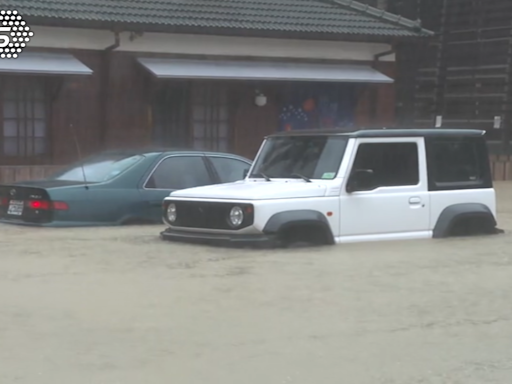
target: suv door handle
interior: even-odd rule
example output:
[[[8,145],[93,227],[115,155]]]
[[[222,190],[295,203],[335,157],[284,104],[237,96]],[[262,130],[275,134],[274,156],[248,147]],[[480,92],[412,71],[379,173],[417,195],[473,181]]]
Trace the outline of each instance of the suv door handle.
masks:
[[[414,205],[422,204],[421,203],[421,198],[417,197],[411,197],[409,200],[409,204]]]

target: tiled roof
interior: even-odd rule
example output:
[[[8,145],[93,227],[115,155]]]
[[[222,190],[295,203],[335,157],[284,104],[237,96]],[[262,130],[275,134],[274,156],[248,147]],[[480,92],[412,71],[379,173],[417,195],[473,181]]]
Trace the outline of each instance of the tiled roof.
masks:
[[[417,23],[352,0],[1,0],[2,9],[15,9],[22,15],[29,18],[75,21],[86,21],[172,27],[191,27],[262,31],[316,33],[325,34],[397,37],[429,36],[431,32],[420,28]]]

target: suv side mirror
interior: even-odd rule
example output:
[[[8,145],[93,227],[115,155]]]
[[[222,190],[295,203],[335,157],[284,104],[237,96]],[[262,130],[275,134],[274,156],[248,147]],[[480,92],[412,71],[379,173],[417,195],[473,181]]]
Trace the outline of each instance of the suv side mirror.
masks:
[[[352,172],[349,177],[346,186],[346,192],[350,193],[358,191],[369,191],[375,189],[377,186],[375,181],[374,174],[373,170],[369,169],[359,169]]]
[[[244,169],[243,174],[243,179],[245,179],[247,177],[249,169]]]

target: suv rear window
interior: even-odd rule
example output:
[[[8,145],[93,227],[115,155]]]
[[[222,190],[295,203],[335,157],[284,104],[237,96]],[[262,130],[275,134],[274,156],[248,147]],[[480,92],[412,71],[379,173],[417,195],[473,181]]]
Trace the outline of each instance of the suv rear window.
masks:
[[[474,183],[483,180],[483,174],[480,143],[475,140],[447,139],[436,139],[431,142],[430,148],[431,152],[431,165],[433,169],[434,182],[439,183],[464,183],[469,182]]]

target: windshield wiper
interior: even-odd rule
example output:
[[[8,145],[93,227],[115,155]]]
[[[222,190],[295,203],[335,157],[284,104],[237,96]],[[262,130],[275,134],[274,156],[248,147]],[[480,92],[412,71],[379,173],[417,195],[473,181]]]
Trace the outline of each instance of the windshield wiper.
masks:
[[[297,177],[301,178],[305,181],[309,183],[312,182],[309,178],[305,176],[298,173],[293,173],[292,172],[291,177]]]
[[[259,172],[260,173],[254,173],[250,176],[252,177],[257,176],[255,177],[259,176],[263,177],[265,180],[269,182],[272,181],[268,176],[263,173]]]

